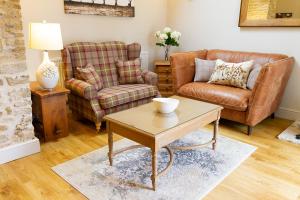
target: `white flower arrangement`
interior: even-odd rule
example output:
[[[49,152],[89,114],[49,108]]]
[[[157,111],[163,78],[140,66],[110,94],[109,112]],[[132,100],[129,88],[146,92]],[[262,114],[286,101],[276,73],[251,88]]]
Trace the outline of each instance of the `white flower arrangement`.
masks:
[[[166,27],[162,30],[164,31],[157,31],[155,34],[155,38],[156,36],[157,41],[156,45],[158,46],[165,47],[165,60],[168,60],[170,47],[173,46],[179,46],[179,41],[181,37],[181,33],[177,31],[172,31],[172,29],[168,27]]]

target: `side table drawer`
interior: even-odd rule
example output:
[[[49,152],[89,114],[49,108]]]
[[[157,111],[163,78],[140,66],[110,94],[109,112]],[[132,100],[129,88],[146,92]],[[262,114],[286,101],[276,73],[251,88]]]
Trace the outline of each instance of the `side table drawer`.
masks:
[[[158,89],[161,91],[173,91],[173,87],[172,84],[158,84]]]
[[[172,83],[172,77],[170,75],[160,74],[158,75],[159,83]]]
[[[163,97],[169,97],[175,94],[171,91],[162,91],[160,92]]]
[[[172,71],[170,66],[156,66],[156,73],[159,73],[157,74],[162,73],[166,73],[171,74]]]

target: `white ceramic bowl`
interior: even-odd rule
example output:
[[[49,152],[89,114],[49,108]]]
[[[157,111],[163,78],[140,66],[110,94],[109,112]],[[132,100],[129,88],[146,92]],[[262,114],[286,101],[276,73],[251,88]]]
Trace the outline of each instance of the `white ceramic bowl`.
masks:
[[[172,113],[177,108],[179,104],[179,100],[171,98],[154,98],[153,100],[155,107],[158,112],[166,114],[168,113]]]

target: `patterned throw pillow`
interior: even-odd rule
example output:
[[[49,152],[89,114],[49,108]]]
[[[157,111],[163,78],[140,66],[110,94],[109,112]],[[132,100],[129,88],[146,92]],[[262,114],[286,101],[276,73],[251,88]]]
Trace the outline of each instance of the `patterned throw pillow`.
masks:
[[[97,73],[94,68],[92,64],[86,64],[88,65],[84,68],[77,68],[77,73],[81,80],[83,80],[88,83],[94,86],[96,90],[100,91],[103,87],[103,83],[102,79]]]
[[[250,71],[251,70],[253,65],[253,61],[249,61],[240,63],[228,63],[218,59],[216,62],[216,65],[213,73],[211,77],[210,78],[209,83],[211,83],[223,85],[227,85],[241,88],[246,89],[247,87],[247,81]]]
[[[209,81],[210,78],[214,70],[216,62],[215,60],[205,60],[197,58],[195,60],[195,73],[194,82],[205,82]]]
[[[144,82],[143,78],[142,77],[141,65],[141,61],[138,57],[138,59],[126,61],[122,61],[122,60],[117,61],[117,67],[119,75],[119,83],[122,84],[143,84]]]

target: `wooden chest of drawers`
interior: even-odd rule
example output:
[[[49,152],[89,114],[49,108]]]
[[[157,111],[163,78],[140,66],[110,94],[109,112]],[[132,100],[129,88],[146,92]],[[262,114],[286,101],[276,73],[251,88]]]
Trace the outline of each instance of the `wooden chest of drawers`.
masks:
[[[155,64],[155,71],[158,75],[158,80],[159,78],[158,84],[158,88],[160,92],[163,97],[168,97],[173,95],[172,76],[172,72],[171,68],[170,63],[169,61],[156,61]]]

